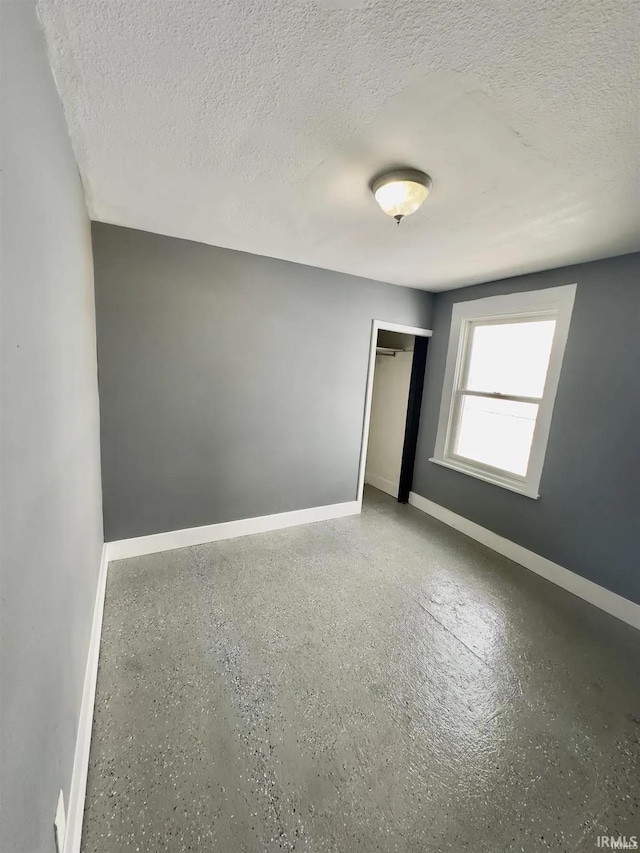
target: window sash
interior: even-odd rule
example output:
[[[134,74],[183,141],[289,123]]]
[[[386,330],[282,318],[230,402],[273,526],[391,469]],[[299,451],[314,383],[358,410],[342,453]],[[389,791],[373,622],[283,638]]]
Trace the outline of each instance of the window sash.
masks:
[[[469,319],[465,321],[461,336],[462,347],[460,358],[462,362],[462,369],[454,390],[466,390],[470,392],[474,390],[468,387],[468,380],[471,364],[471,357],[473,338],[473,334],[476,328],[490,326],[526,324],[534,322],[542,322],[555,321],[557,331],[557,311],[531,312],[476,319]],[[546,380],[543,392],[543,397],[546,389]],[[479,391],[475,393],[485,393]]]
[[[467,387],[470,368],[474,328],[481,326],[491,326],[521,323],[542,322],[553,320],[557,322],[557,311],[532,312],[465,320],[461,330],[460,341],[459,373],[454,389],[450,421],[445,448],[445,456],[448,460],[459,462],[478,471],[485,471],[517,482],[526,483],[533,454],[540,411],[547,388],[548,370],[542,397],[538,397],[497,392],[489,392],[474,390]],[[458,441],[461,424],[461,414],[465,396],[535,404],[538,408],[534,428],[534,433],[527,466],[527,472],[523,475],[456,453],[454,449]]]
[[[530,403],[541,403],[544,397],[528,396],[510,394],[506,394],[501,392],[489,392],[477,391],[464,388],[460,388],[456,390],[456,395],[463,395],[502,400]]]
[[[458,388],[456,392],[456,397],[452,410],[452,422],[448,442],[446,455],[448,459],[459,461],[474,468],[498,474],[520,482],[526,482],[532,455],[539,413],[543,398],[501,394],[497,393],[473,392]],[[462,422],[462,408],[465,397],[475,397],[528,403],[537,405],[538,409],[536,415],[533,438],[527,466],[527,472],[523,475],[519,474],[508,469],[490,465],[490,464],[455,452],[454,448],[456,447]]]

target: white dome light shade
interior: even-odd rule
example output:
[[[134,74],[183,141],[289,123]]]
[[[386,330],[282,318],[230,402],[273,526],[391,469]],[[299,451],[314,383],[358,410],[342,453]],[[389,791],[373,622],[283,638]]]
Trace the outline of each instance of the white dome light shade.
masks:
[[[424,173],[414,170],[406,169],[387,173],[376,178],[372,183],[371,188],[380,207],[386,214],[396,219],[399,225],[402,218],[417,211],[428,196],[432,185],[430,177]]]

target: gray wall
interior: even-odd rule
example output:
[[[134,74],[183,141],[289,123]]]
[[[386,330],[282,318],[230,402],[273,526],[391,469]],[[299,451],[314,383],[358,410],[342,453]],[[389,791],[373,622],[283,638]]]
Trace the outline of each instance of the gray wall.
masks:
[[[371,322],[375,318],[429,327],[432,298],[429,294],[290,263],[102,224],[93,224],[96,289],[105,530],[107,541],[351,500],[355,500]]]
[[[2,140],[1,335],[0,644],[0,848],[8,853],[53,853],[53,822],[59,788],[68,798],[90,629],[102,546],[98,408],[90,227],[75,163],[33,5],[29,0],[2,3]]]
[[[417,493],[633,601],[640,602],[640,548],[638,534],[640,506],[640,253],[438,294],[435,299],[434,332],[429,351],[418,452],[413,488]],[[452,305],[459,301],[577,282],[578,288],[555,406],[538,502],[427,461],[433,455],[444,372]]]

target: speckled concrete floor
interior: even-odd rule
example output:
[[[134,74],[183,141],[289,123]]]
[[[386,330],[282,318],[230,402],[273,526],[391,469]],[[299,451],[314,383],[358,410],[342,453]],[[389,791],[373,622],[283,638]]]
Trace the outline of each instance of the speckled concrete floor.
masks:
[[[400,506],[381,493],[369,489],[363,515],[110,564],[83,837],[83,853],[211,851],[234,853],[273,851],[439,853],[443,851],[596,851],[596,835],[640,835],[640,633],[411,508]]]

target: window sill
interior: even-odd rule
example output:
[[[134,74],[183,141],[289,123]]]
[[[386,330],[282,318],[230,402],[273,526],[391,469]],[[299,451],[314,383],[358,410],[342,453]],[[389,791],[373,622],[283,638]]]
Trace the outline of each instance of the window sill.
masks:
[[[440,466],[459,472],[491,484],[535,500],[539,499],[540,496],[537,490],[526,484],[510,483],[492,475],[490,472],[482,472],[451,461],[447,461],[431,457],[429,461]]]

